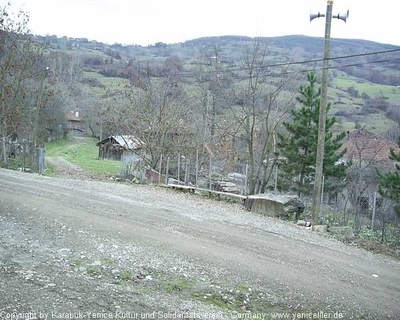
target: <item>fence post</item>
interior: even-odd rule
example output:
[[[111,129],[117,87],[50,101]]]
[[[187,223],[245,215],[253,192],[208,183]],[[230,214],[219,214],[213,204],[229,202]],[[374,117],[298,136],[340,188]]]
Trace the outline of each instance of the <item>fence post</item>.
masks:
[[[158,180],[158,184],[160,184],[162,171],[162,166],[163,156],[161,153],[160,160],[159,169]]]
[[[167,157],[167,161],[166,172],[166,180],[165,184],[168,185],[168,180],[169,176],[168,178],[169,164],[170,159],[171,158]]]
[[[180,185],[180,160],[181,156],[179,152],[178,154],[178,167],[177,171],[178,185]]]
[[[210,154],[209,161],[209,190],[213,189],[212,188],[212,159]]]
[[[23,172],[27,171],[25,170],[26,164],[26,144],[25,140],[22,141],[23,153],[23,157],[22,172]]]
[[[45,164],[44,155],[44,148],[41,148],[39,147],[37,148],[36,149],[37,162],[38,168],[38,174],[41,175],[43,174],[44,168],[44,162]]]
[[[371,226],[371,230],[373,233],[374,229],[374,224],[376,209],[376,198],[377,194],[378,193],[374,192],[373,203],[372,221]]]
[[[245,170],[245,190],[244,192],[246,196],[248,192],[248,163],[246,163]]]
[[[197,149],[196,151],[196,159],[195,174],[195,187],[199,186],[198,185],[198,179],[199,163],[199,153]]]
[[[184,182],[186,186],[188,185],[189,177],[189,162],[188,158],[186,158],[185,163],[185,171]]]

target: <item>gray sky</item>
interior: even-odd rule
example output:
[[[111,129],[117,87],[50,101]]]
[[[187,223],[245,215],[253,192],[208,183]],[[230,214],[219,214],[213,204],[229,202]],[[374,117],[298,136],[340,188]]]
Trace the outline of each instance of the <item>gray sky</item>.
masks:
[[[206,36],[235,35],[252,36],[276,36],[298,34],[323,37],[324,33],[324,18],[319,18],[310,23],[309,18],[310,11],[326,11],[326,1],[320,0],[193,0],[0,0],[0,4],[4,5],[10,1],[14,7],[30,13],[30,28],[33,33],[42,35],[54,34],[58,36],[83,37],[111,44],[116,43],[146,45],[158,42],[175,43]],[[349,8],[350,16],[347,23],[337,19],[333,20],[331,36],[335,38],[351,38],[371,40],[378,42],[400,45],[400,0],[334,0],[333,13],[345,13]]]

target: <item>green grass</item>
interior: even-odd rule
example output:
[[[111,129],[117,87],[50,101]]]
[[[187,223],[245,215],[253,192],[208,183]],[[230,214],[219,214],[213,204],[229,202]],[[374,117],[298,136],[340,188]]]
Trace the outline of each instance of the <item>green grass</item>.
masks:
[[[352,86],[358,91],[360,95],[364,92],[370,96],[371,98],[375,97],[382,96],[389,98],[389,100],[399,103],[400,101],[400,88],[393,86],[380,84],[376,84],[360,79],[349,76],[345,77],[338,77],[333,80],[332,85],[336,86],[344,90]]]
[[[125,270],[121,273],[120,278],[121,280],[126,281],[131,280],[133,275],[133,274],[131,270]]]
[[[68,137],[67,139],[57,140],[46,144],[46,155],[49,157],[63,157],[68,161],[79,166],[86,171],[91,173],[100,174],[114,175],[119,173],[121,164],[119,161],[103,160],[98,160],[98,148],[95,143],[99,142],[95,138],[85,137]]]
[[[43,174],[44,176],[55,177],[56,175],[55,167],[52,165],[48,163],[46,163],[46,169]]]
[[[101,83],[107,87],[107,89],[114,89],[118,88],[122,85],[124,85],[129,84],[129,80],[118,77],[107,77],[96,72],[92,71],[84,71],[83,74],[85,78],[94,79],[98,79]]]

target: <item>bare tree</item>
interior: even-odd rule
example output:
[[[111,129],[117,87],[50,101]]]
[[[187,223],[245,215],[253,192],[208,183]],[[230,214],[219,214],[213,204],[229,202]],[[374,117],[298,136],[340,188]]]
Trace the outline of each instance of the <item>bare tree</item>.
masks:
[[[34,41],[28,33],[27,24],[28,18],[26,14],[22,12],[15,18],[11,13],[11,4],[0,8],[0,114],[0,133],[2,141],[2,156],[3,164],[6,168],[8,164],[7,141],[18,136],[19,133],[29,132],[32,128],[31,124],[36,122],[35,117],[32,117],[33,101],[36,100],[36,108],[40,103],[41,96],[36,91],[32,80],[40,78],[40,67],[38,70],[38,64],[42,56],[42,46]],[[38,114],[38,109],[34,112]]]
[[[161,155],[168,156],[173,153],[184,153],[190,148],[194,146],[194,107],[186,93],[184,88],[177,78],[169,77],[155,80],[148,77],[142,80],[141,88],[131,85],[127,86],[125,93],[125,99],[120,100],[118,107],[113,110],[108,109],[106,121],[109,126],[113,127],[113,132],[119,134],[128,134],[133,135],[144,143],[147,157],[148,163],[152,168],[157,168]]]
[[[400,142],[400,125],[398,124],[394,124],[386,131],[385,136],[385,137],[388,141],[399,144],[398,143]]]
[[[224,102],[230,111],[230,125],[236,129],[232,133],[233,137],[244,141],[245,147],[245,156],[240,157],[247,160],[249,167],[249,193],[252,194],[260,192],[264,192],[271,176],[272,168],[276,163],[274,153],[274,138],[279,126],[287,115],[289,110],[293,107],[293,102],[294,94],[288,94],[284,97],[283,93],[289,84],[291,77],[282,75],[274,85],[268,84],[271,80],[270,71],[265,67],[265,63],[268,51],[268,47],[257,38],[250,47],[245,47],[243,51],[241,68],[243,71],[242,80],[227,90],[223,91]],[[268,161],[271,157],[275,161]]]
[[[202,122],[198,126],[198,134],[200,139],[208,143],[215,140],[214,137],[217,133],[217,123],[216,117],[217,113],[223,114],[224,102],[224,93],[233,81],[230,74],[225,70],[221,62],[220,52],[218,47],[215,45],[211,48],[206,48],[202,54],[200,66],[195,76],[196,78],[196,82],[197,94],[200,100],[201,108]],[[218,133],[222,133],[220,129]]]
[[[354,215],[354,229],[357,234],[361,228],[361,219],[362,214],[369,210],[369,195],[377,191],[379,183],[377,173],[375,168],[376,164],[376,159],[378,155],[385,146],[380,141],[367,136],[365,137],[355,136],[352,142],[352,147],[349,148],[348,152],[352,155],[350,159],[351,164],[347,171],[346,185],[347,193],[347,199],[351,204]],[[344,221],[346,221],[346,205],[345,203],[344,214]]]

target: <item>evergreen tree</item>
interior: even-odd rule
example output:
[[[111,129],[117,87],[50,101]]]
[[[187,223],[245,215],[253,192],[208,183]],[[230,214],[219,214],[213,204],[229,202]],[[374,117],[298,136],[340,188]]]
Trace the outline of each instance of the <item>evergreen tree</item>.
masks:
[[[280,151],[281,156],[287,159],[280,167],[284,174],[280,182],[280,188],[284,190],[291,190],[296,191],[298,195],[311,193],[314,179],[317,148],[320,96],[321,90],[316,86],[316,77],[314,73],[310,73],[307,77],[308,82],[306,86],[300,86],[299,95],[296,100],[302,106],[298,109],[291,110],[291,121],[282,123],[287,132],[278,134],[279,140],[278,146]],[[326,124],[326,132],[324,158],[324,162],[325,190],[332,190],[341,186],[340,180],[345,176],[346,167],[344,164],[338,165],[337,163],[346,151],[336,152],[341,148],[345,133],[334,136],[331,130],[336,121],[336,117],[327,117]],[[327,105],[328,112],[331,105]]]
[[[397,202],[396,210],[400,215],[400,164],[396,164],[396,172],[389,172],[384,174],[380,172],[378,172],[380,182],[379,191],[381,195]],[[391,149],[389,158],[396,161],[400,162],[400,152],[396,154],[394,150],[395,149]]]

